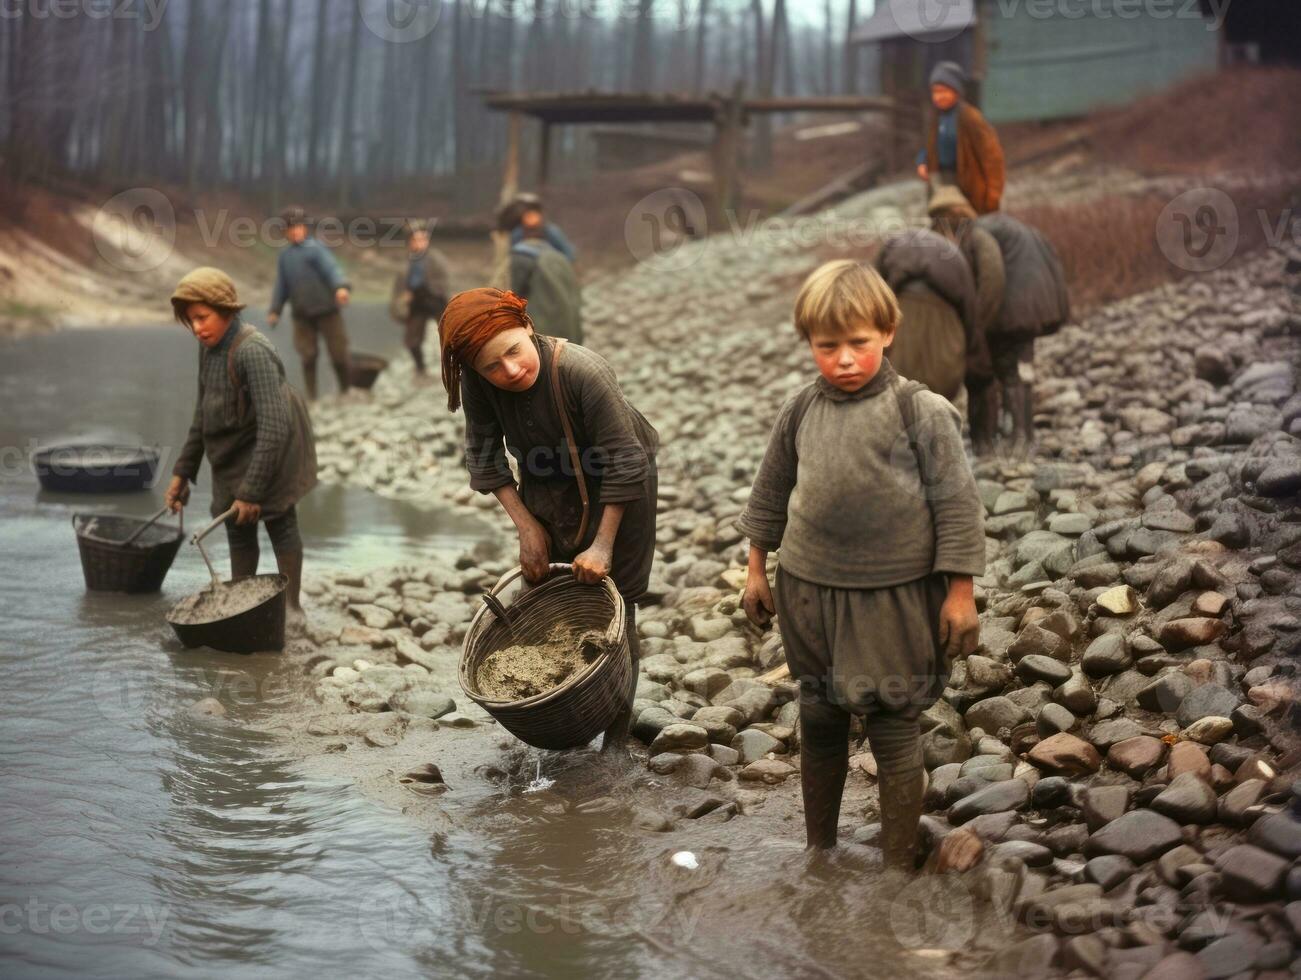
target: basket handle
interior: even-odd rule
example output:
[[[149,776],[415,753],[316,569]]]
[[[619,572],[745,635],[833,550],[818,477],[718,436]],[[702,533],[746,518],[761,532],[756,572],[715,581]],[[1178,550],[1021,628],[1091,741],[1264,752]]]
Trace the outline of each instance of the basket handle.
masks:
[[[504,574],[482,598],[484,602],[498,618],[510,629],[512,625],[507,610],[498,597],[504,589],[523,576],[522,566],[517,566]],[[626,615],[615,614],[606,632],[606,642],[611,645],[617,642]],[[625,602],[607,575],[599,584],[609,593],[616,611],[623,609]],[[548,578],[562,572],[572,574],[572,563],[549,563],[548,568]]]
[[[168,512],[169,506],[165,505],[162,508],[151,516],[148,521],[136,529],[122,544],[129,545],[135,541],[141,534],[159,520],[162,516]]]

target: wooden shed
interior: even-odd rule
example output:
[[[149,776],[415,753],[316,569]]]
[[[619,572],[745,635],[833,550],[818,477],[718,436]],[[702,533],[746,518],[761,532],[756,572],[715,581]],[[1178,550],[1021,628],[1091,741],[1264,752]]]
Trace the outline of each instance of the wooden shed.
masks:
[[[971,77],[968,95],[993,123],[1072,117],[1106,106],[1123,104],[1219,66],[1220,25],[1195,0],[877,0],[873,13],[854,32],[854,42],[878,49],[882,95],[904,104],[925,99],[929,72],[937,61],[953,60],[964,66]]]

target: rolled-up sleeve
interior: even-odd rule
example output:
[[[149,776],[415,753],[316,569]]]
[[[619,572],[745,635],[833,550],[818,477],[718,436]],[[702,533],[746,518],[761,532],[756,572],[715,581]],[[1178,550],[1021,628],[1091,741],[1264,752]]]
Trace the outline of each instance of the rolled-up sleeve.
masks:
[[[789,500],[797,481],[798,457],[795,444],[797,407],[804,397],[802,393],[791,398],[780,409],[771,433],[770,439],[745,508],[734,526],[750,540],[751,545],[766,551],[775,551],[780,545],[787,524]]]
[[[580,461],[584,468],[600,465],[601,487],[598,498],[601,503],[626,503],[646,497],[646,481],[652,462],[640,436],[637,416],[625,399],[612,369],[590,352],[571,349],[562,356],[561,365],[567,388],[572,388],[581,425],[588,435],[591,458]]]
[[[489,493],[497,489],[515,484],[506,456],[503,430],[491,403],[483,391],[478,376],[469,371],[464,371],[461,382],[462,407],[465,418],[465,454],[471,489],[481,493]]]
[[[256,440],[252,458],[236,495],[237,499],[253,503],[259,503],[269,491],[283,459],[290,432],[289,408],[282,389],[282,380],[274,355],[257,341],[249,341],[242,345],[236,356],[236,369],[246,390],[256,417]]]
[[[954,407],[943,398],[930,392],[923,392],[915,396],[918,417],[915,447],[922,484],[932,515],[935,538],[934,572],[979,577],[985,572],[984,508],[963,447],[960,416]]]

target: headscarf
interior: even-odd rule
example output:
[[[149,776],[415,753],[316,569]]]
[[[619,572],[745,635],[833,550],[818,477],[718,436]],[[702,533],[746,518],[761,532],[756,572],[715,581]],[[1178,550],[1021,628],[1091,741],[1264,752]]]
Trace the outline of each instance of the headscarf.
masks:
[[[439,321],[439,333],[442,350],[442,378],[448,397],[448,409],[454,413],[461,405],[460,382],[463,367],[468,366],[473,370],[473,364],[489,341],[501,332],[518,327],[532,327],[532,322],[525,310],[528,302],[512,292],[489,287],[482,287],[460,292],[450,300]]]
[[[203,303],[217,310],[235,312],[243,309],[245,305],[239,302],[235,283],[224,271],[211,267],[198,267],[180,280],[171,297],[171,302],[177,319],[183,323],[188,323],[184,313],[190,304]]]

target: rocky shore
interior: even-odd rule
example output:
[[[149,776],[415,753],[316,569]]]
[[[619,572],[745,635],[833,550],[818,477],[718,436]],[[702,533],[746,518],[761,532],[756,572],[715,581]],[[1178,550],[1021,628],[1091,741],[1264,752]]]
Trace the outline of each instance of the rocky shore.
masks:
[[[982,629],[979,652],[956,664],[943,698],[923,716],[929,811],[922,824],[928,869],[957,875],[976,896],[1017,924],[987,965],[995,974],[1185,977],[1290,976],[1301,932],[1301,741],[1296,728],[1301,617],[1301,419],[1298,274],[1274,251],[1218,272],[1103,307],[1038,345],[1037,453],[1033,463],[981,462],[976,473],[987,511],[988,573],[977,583]],[[639,611],[642,659],[634,728],[650,772],[677,789],[635,813],[637,832],[654,833],[685,823],[751,820],[775,799],[798,800],[798,714],[793,684],[759,677],[784,663],[779,628],[762,635],[739,610],[746,544],[734,528],[778,406],[811,372],[788,318],[795,287],[818,260],[795,242],[708,241],[666,263],[652,262],[586,289],[590,346],[604,354],[662,438],[658,551],[651,604]],[[512,564],[514,541],[493,500],[468,491],[461,459],[461,419],[447,414],[441,386],[416,387],[399,364],[382,378],[369,404],[319,405],[316,418],[322,479],[358,483],[379,493],[482,509],[499,530],[502,547],[364,575],[330,575],[307,583],[316,608],[311,632],[291,650],[311,677],[322,714],[312,724],[321,750],[395,746],[412,733],[491,724],[456,686],[458,649],[481,592]],[[841,837],[870,847],[879,831],[871,792],[864,814],[850,787]],[[876,768],[865,746],[852,759],[851,785],[870,788]],[[401,777],[409,784],[436,785],[442,776],[423,766]],[[850,204],[862,215],[891,206],[868,194]]]

